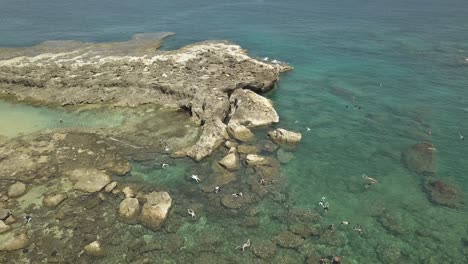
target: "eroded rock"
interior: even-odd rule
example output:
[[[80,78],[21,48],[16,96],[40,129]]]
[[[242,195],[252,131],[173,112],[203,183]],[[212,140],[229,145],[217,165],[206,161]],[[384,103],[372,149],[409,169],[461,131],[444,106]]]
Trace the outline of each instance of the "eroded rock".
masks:
[[[289,131],[281,128],[279,128],[275,130],[268,133],[269,137],[276,143],[278,144],[289,145],[295,145],[300,142],[302,138],[302,134],[301,133]]]
[[[139,219],[142,224],[147,227],[153,230],[158,230],[166,219],[170,208],[172,204],[172,200],[170,196],[167,192],[153,192],[145,196],[147,200],[143,207]]]

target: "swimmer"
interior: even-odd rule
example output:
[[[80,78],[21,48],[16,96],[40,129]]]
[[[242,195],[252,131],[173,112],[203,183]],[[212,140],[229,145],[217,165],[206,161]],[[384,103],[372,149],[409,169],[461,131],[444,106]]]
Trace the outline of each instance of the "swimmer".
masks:
[[[214,192],[217,193],[221,192],[222,188],[221,190],[221,187],[217,186],[214,188]]]
[[[362,174],[361,176],[364,180],[368,180],[369,182],[364,186],[367,188],[368,188],[373,185],[377,183],[378,181],[373,178],[370,177],[365,174]]]
[[[251,243],[249,238],[246,243],[245,243],[241,246],[236,247],[236,249],[242,249],[242,252],[244,252],[246,248],[250,247]]]
[[[334,258],[333,256],[332,263],[333,264],[341,264],[341,258],[339,256],[335,256]]]
[[[428,132],[428,135],[432,135],[432,131],[430,129]]]
[[[199,175],[192,175],[191,178],[195,180],[197,183],[201,182],[201,179],[197,176]]]
[[[236,193],[235,193],[231,195],[237,198],[238,197],[242,197],[243,195],[243,193],[242,192]]]
[[[329,259],[325,258],[320,258],[319,261],[320,264],[325,264],[329,263]]]
[[[330,224],[328,227],[329,230],[334,231],[335,229],[335,224]]]
[[[29,215],[25,215],[24,218],[26,222],[26,223],[30,223],[32,219],[33,218]]]
[[[464,137],[460,132],[459,135],[460,140],[464,141]]]
[[[269,59],[269,57],[265,57],[264,56],[263,61],[268,61]]]
[[[326,202],[326,197],[322,197],[320,202],[319,203],[319,204],[324,210],[325,211],[327,212],[329,209],[329,204],[330,203]]]
[[[169,164],[165,163],[162,163],[161,167],[164,168],[170,167],[169,166]]]
[[[311,131],[311,128],[307,127],[306,129],[307,131]]]
[[[265,179],[263,178],[260,179],[260,184],[264,185],[265,183]]]
[[[363,233],[363,229],[361,225],[357,225],[354,229],[354,231],[359,232],[357,233],[361,234]]]
[[[351,224],[347,221],[341,221],[341,224],[344,225],[348,225]]]
[[[191,209],[187,209],[188,214],[191,216],[192,220],[196,220],[196,216],[194,211]]]

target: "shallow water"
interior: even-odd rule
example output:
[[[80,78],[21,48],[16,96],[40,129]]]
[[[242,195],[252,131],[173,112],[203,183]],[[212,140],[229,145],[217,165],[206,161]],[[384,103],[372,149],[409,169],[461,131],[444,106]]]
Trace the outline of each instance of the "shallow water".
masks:
[[[272,1],[262,0],[237,2],[204,0],[195,2],[182,0],[159,3],[144,0],[118,4],[111,1],[51,1],[47,3],[7,0],[0,11],[0,46],[26,46],[52,39],[70,39],[86,41],[112,41],[129,39],[136,32],[174,31],[177,35],[167,40],[164,49],[173,49],[196,41],[208,39],[229,39],[248,49],[251,55],[274,58],[291,63],[296,69],[283,77],[277,89],[268,95],[274,101],[281,118],[280,127],[302,131],[303,140],[294,153],[296,159],[282,168],[288,179],[286,190],[291,204],[298,207],[311,208],[323,214],[322,225],[346,220],[363,225],[366,234],[360,237],[350,228],[339,227],[338,233],[345,239],[345,244],[331,245],[321,240],[312,242],[322,255],[342,255],[348,263],[395,263],[388,248],[398,250],[406,263],[467,263],[468,208],[455,210],[431,204],[422,189],[423,177],[408,171],[399,160],[401,151],[413,144],[426,140],[432,141],[436,148],[438,178],[445,179],[461,187],[467,204],[468,183],[467,142],[459,140],[459,133],[468,135],[468,96],[466,88],[468,84],[468,38],[466,31],[468,5],[466,1],[363,1]],[[179,230],[189,246],[193,242],[194,227],[200,230],[212,229],[238,241],[223,239],[214,252],[234,257],[237,262],[243,260],[231,251],[245,236],[269,238],[282,228],[269,217],[279,208],[266,202],[258,208],[262,212],[259,230],[232,228],[229,224],[236,220],[210,212],[211,224],[187,225]],[[185,193],[199,199],[190,189],[192,183],[185,178],[195,170],[208,171],[209,161],[198,164],[174,161],[168,169],[135,167],[134,179],[170,188],[179,186],[182,197]],[[8,117],[2,114],[0,119],[10,123],[11,118],[31,121],[17,123],[18,128],[0,129],[0,134],[8,135],[50,126],[61,114],[33,108],[10,110],[16,108],[1,103],[0,108],[8,109]],[[364,172],[380,182],[367,191],[361,178]],[[325,195],[330,203],[330,211],[324,215],[317,203]],[[383,226],[391,220],[402,230],[396,233]],[[175,255],[164,255],[167,261],[178,259]],[[282,248],[278,254],[297,254]]]

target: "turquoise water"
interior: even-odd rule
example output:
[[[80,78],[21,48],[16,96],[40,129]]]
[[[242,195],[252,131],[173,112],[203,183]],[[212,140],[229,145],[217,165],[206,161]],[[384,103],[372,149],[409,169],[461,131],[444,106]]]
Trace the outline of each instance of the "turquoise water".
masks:
[[[468,135],[468,60],[468,35],[466,29],[468,22],[468,2],[456,0],[367,1],[363,0],[343,1],[304,0],[290,1],[188,1],[176,0],[159,3],[155,1],[76,1],[0,1],[0,46],[29,46],[50,39],[72,39],[86,41],[112,41],[129,39],[136,32],[174,31],[177,35],[167,40],[164,49],[173,49],[196,41],[208,39],[228,39],[242,45],[251,55],[278,59],[292,64],[296,70],[284,75],[277,89],[269,94],[282,118],[279,127],[301,131],[304,139],[294,153],[296,159],[282,168],[288,179],[287,189],[294,206],[319,210],[317,203],[325,195],[330,203],[330,212],[322,216],[324,224],[347,220],[365,227],[365,236],[359,236],[351,229],[338,231],[347,241],[342,245],[329,245],[317,241],[319,252],[344,255],[348,263],[398,263],[384,248],[394,249],[401,254],[403,263],[467,263],[468,213],[467,208],[455,210],[431,204],[422,189],[423,177],[408,171],[399,160],[401,151],[413,144],[426,140],[432,141],[436,147],[437,177],[458,185],[464,191],[466,204],[468,185],[467,141],[460,141],[459,133]],[[138,169],[134,175],[144,179],[147,175],[159,175],[161,185],[169,187],[189,182],[179,178],[191,171],[185,166],[164,171]],[[364,172],[380,181],[367,191],[361,178]],[[390,232],[381,222],[395,221],[402,232]],[[264,220],[262,228],[277,230],[274,224]],[[269,204],[265,204],[262,210],[268,211]]]

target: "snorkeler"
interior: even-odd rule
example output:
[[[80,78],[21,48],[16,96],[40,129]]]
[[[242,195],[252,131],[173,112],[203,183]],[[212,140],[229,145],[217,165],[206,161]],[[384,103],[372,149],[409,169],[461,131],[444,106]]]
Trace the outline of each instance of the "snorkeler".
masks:
[[[246,243],[245,243],[241,246],[236,247],[236,249],[242,249],[242,252],[244,252],[246,248],[250,247],[251,243],[250,239],[248,239]]]
[[[361,176],[364,180],[368,180],[369,182],[364,186],[367,188],[368,188],[373,185],[377,183],[378,181],[373,178],[366,175],[367,174],[362,174]]]
[[[26,223],[30,223],[32,219],[33,218],[29,215],[25,215],[24,218],[26,222]]]
[[[363,229],[361,225],[357,225],[354,229],[354,231],[359,232],[357,233],[361,234],[363,233]]]

